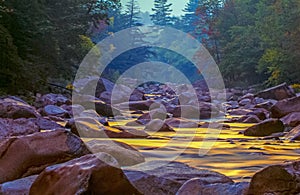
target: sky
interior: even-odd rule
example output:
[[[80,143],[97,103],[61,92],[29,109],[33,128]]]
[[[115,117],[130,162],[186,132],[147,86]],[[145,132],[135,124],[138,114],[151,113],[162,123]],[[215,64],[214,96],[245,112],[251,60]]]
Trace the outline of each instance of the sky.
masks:
[[[185,7],[186,3],[190,0],[168,0],[168,3],[172,3],[171,9],[173,10],[173,15],[179,16],[183,14],[182,9]],[[138,2],[142,12],[143,12],[147,11],[151,13],[153,11],[151,10],[154,6],[154,0],[138,0]],[[121,0],[122,5],[127,5],[125,4],[129,1],[127,0]]]

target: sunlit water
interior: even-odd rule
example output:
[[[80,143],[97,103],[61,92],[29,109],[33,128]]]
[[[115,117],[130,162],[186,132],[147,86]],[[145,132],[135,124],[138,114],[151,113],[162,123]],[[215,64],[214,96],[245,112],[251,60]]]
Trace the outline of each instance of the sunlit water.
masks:
[[[178,133],[155,133],[151,139],[113,139],[115,140],[123,142],[135,147],[145,156],[147,160],[169,160],[169,156],[177,156],[176,161],[187,163],[190,166],[204,169],[213,170],[222,173],[236,181],[249,181],[255,172],[269,165],[281,163],[286,161],[299,159],[300,149],[300,142],[296,142],[292,143],[286,140],[281,141],[275,140],[263,140],[253,137],[248,137],[238,133],[252,124],[239,124],[233,123],[229,125],[232,127],[227,130],[221,130],[216,140],[212,139],[204,139],[208,132],[217,130],[204,128],[190,129],[175,129]],[[202,148],[207,145],[213,145],[205,155],[199,155],[199,148]],[[117,122],[110,122],[110,125],[124,125],[127,121],[119,121]],[[91,139],[83,139],[87,141]],[[138,128],[143,129],[143,127]]]

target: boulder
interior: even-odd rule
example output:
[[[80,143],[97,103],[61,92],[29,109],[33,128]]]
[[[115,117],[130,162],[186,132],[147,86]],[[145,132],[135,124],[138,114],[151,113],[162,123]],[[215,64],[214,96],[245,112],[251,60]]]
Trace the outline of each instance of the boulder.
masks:
[[[23,118],[36,118],[40,116],[40,115],[36,110],[36,109],[23,101],[19,100],[16,98],[6,98],[4,99],[0,99],[0,117],[3,118],[10,118],[14,119]]]
[[[300,112],[292,112],[285,116],[280,119],[286,126],[295,127],[300,124]]]
[[[244,131],[244,135],[247,136],[266,136],[270,135],[274,133],[283,132],[284,130],[284,126],[282,122],[280,120],[276,119],[268,119],[248,128]]]
[[[244,116],[247,117],[240,122],[244,123],[258,123],[262,121],[255,115],[248,115],[250,116]]]
[[[166,123],[163,120],[159,119],[154,119],[152,120],[146,125],[144,130],[146,131],[153,132],[174,132],[176,131],[172,128]]]
[[[252,112],[252,110],[239,108],[237,109],[235,109],[228,111],[230,115],[245,115]]]
[[[218,111],[217,107],[212,104],[203,102],[201,102],[198,107],[191,105],[183,105],[177,106],[172,110],[170,110],[170,113],[173,114],[173,117],[181,117],[189,119],[208,119],[213,117],[219,114],[219,109]]]
[[[141,101],[145,100],[145,96],[144,98],[145,93],[140,90],[136,89],[134,89],[134,90],[131,94],[129,100],[130,101]]]
[[[275,118],[280,118],[293,112],[300,112],[300,97],[293,97],[295,98],[291,98],[279,101],[274,105],[271,108],[272,117]]]
[[[57,130],[58,131],[41,132],[25,136],[14,137],[0,141],[0,183],[2,183],[25,177],[39,173],[47,166],[67,161],[74,158],[90,153],[82,141],[78,137],[67,131]]]
[[[77,159],[72,160],[68,162],[48,167],[40,174],[30,188],[30,194],[33,195],[45,194],[84,194],[126,194],[130,195],[135,194],[140,194],[132,185],[121,170],[116,165],[115,159],[107,154],[102,154],[97,156],[93,155],[87,155]]]
[[[181,186],[181,187],[176,194],[177,195],[195,195],[193,194],[202,195],[246,195],[249,185],[250,184],[246,182],[236,183],[225,183],[205,184],[201,179],[197,178],[196,178],[189,180]]]
[[[299,125],[295,127],[285,135],[286,138],[293,141],[294,140],[300,140],[300,125]]]
[[[288,162],[283,164],[277,165],[272,165],[265,168],[258,172],[252,177],[249,188],[248,195],[271,194],[300,194],[300,187],[299,183],[300,179],[300,161],[295,161],[293,162]]]
[[[36,119],[33,119],[37,122],[36,123],[39,128],[39,130],[52,130],[63,129],[63,126],[57,123],[49,118],[45,117],[40,117]]]
[[[27,195],[29,194],[30,188],[33,182],[34,182],[38,175],[33,175],[28,177],[27,177],[12,181],[1,184],[0,185],[0,194],[3,195],[14,195],[18,194]]]
[[[95,154],[96,153],[102,152],[107,153],[114,157],[118,162],[120,166],[130,166],[145,162],[145,159],[143,155],[136,150],[131,148],[130,146],[124,143],[112,141],[113,140],[92,140],[87,142],[86,143],[86,144],[90,151]]]
[[[270,88],[266,89],[263,91],[257,93],[256,96],[256,97],[260,97],[266,99],[270,99],[281,100],[294,97],[296,96],[293,90],[285,83],[284,83],[277,86]]]
[[[149,195],[156,194],[160,195],[167,194],[175,194],[182,185],[187,181],[191,179],[196,177],[201,179],[203,183],[207,184],[222,183],[234,183],[231,179],[222,174],[212,171],[200,169],[193,168],[183,163],[178,162],[158,161],[151,161],[144,163],[125,169],[125,173],[131,182],[142,194]]]
[[[170,118],[165,120],[165,123],[174,128],[196,128],[200,125],[198,123],[184,119],[176,118]]]
[[[118,115],[122,115],[120,110],[119,110],[113,106],[110,105],[99,99],[89,95],[82,95],[78,96],[78,95],[73,97],[74,103],[74,104],[78,104],[82,106],[87,110],[92,109],[92,110],[96,110],[97,113],[102,116],[113,117]]]
[[[40,128],[39,127],[34,120],[30,119],[21,118],[13,120],[14,119],[6,119],[0,118],[0,138],[5,138],[13,136],[26,135],[32,134],[38,132],[39,132]]]
[[[36,101],[35,103],[37,107],[44,107],[48,105],[53,105],[60,106],[65,104],[67,105],[71,105],[72,103],[70,99],[66,97],[61,94],[55,94],[52,93],[44,95],[40,97],[38,97],[37,96]]]
[[[44,107],[42,111],[42,114],[45,116],[55,116],[66,117],[70,117],[68,111],[64,110],[64,109],[54,105],[48,105]]]
[[[142,101],[135,101],[125,102],[118,105],[117,107],[121,109],[127,109],[125,108],[136,111],[139,110],[149,110],[150,106],[155,102],[152,100],[144,100]]]

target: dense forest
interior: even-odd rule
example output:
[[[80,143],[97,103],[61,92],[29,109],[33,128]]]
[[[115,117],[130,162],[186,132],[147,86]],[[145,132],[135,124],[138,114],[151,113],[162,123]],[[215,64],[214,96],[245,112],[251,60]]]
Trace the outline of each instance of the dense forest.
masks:
[[[1,65],[0,74],[0,94],[23,94],[29,91],[33,93],[47,91],[50,84],[62,86],[68,88],[71,83],[82,60],[91,48],[104,38],[118,31],[135,26],[152,25],[170,26],[190,34],[202,43],[210,52],[219,66],[227,86],[247,86],[257,84],[272,85],[284,82],[297,85],[300,81],[300,0],[190,0],[183,9],[184,15],[175,17],[172,13],[171,3],[166,0],[154,0],[154,6],[151,13],[142,13],[137,0],[130,0],[124,5],[118,0],[3,0],[0,3],[0,61]],[[169,51],[165,51],[155,48],[145,48],[138,51],[128,52],[114,61],[107,72],[106,77],[113,79],[127,68],[139,62],[157,60],[169,63],[173,60],[172,64],[187,72],[192,70],[190,63],[180,59],[180,56],[170,55]]]

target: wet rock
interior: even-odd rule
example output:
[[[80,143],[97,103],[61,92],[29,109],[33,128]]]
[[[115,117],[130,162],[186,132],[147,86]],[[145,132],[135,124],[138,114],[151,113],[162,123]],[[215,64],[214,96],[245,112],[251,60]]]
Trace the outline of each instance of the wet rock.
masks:
[[[23,118],[36,118],[40,116],[40,115],[36,110],[36,109],[23,101],[21,101],[16,98],[6,98],[4,99],[0,99],[0,117],[5,118],[10,118],[14,119]]]
[[[281,100],[294,97],[296,96],[293,90],[285,83],[284,83],[277,86],[270,88],[267,89],[256,94],[257,97],[260,97],[266,99],[270,99]]]
[[[58,131],[43,132],[32,134],[31,135],[15,137],[3,140],[0,143],[0,183],[6,182],[36,174],[42,171],[46,167],[50,165],[59,163],[64,162],[69,160],[89,153],[89,152],[85,145],[78,137],[67,131],[57,130]]]
[[[152,120],[146,125],[144,130],[146,131],[153,132],[174,132],[176,131],[172,128],[166,123],[163,120],[159,119],[154,119]]]
[[[67,128],[70,128],[73,133],[81,137],[94,138],[143,138],[148,137],[148,134],[143,131],[130,128],[126,127],[127,128],[115,127],[109,127],[102,125],[99,121],[94,118],[88,117],[78,117],[80,118],[76,118],[76,124],[74,119],[70,120],[66,125]]]
[[[262,121],[255,115],[251,115],[250,116],[246,116],[246,117],[243,121],[242,119],[242,123],[258,123]]]
[[[299,125],[295,127],[285,135],[286,138],[292,141],[295,140],[300,140],[300,125]]]
[[[244,131],[244,135],[249,136],[267,136],[273,134],[271,133],[283,132],[284,130],[284,126],[282,122],[280,120],[276,119],[268,119],[248,128]]]
[[[114,157],[118,162],[121,166],[130,166],[145,162],[145,159],[143,155],[136,150],[132,149],[131,146],[128,145],[124,143],[119,142],[115,142],[111,140],[94,140],[86,142],[86,144],[90,151],[95,154],[96,153],[102,152],[107,153]]]
[[[279,101],[274,105],[271,108],[272,117],[276,118],[280,118],[293,112],[300,112],[300,97],[295,97],[293,98],[287,99]]]
[[[165,123],[172,127],[177,128],[196,128],[200,125],[198,123],[184,119],[176,118],[170,118],[165,120]]]
[[[300,161],[296,161],[294,162],[290,162],[278,165],[272,165],[265,168],[258,172],[253,176],[251,180],[248,195],[271,194],[299,194],[300,192],[299,179],[300,181]]]
[[[1,184],[0,185],[0,194],[3,195],[15,195],[17,194],[28,195],[29,193],[30,188],[33,182],[34,182],[38,175],[34,175],[32,176],[31,176],[23,178],[9,182],[8,182]]]
[[[252,112],[252,110],[246,109],[234,109],[229,111],[228,111],[230,115],[245,115]]]
[[[34,120],[30,119],[21,118],[13,120],[14,119],[6,119],[0,118],[0,138],[5,138],[13,136],[26,135],[32,134],[38,132],[39,132],[39,127]]]
[[[292,112],[280,119],[286,126],[295,127],[300,124],[300,112]]]
[[[102,116],[112,117],[120,115],[122,115],[120,110],[119,110],[113,106],[110,105],[99,99],[89,95],[81,95],[79,96],[74,96],[73,98],[74,102],[72,103],[77,104],[78,104],[82,106],[87,110],[92,109],[92,110],[96,110],[97,113]]]
[[[180,188],[176,194],[177,195],[195,195],[193,194],[202,195],[246,195],[249,185],[250,184],[246,182],[236,183],[220,183],[210,184],[206,185],[202,180],[198,178],[195,178],[188,181]]]
[[[64,127],[54,121],[48,118],[42,117],[40,117],[35,120],[36,122],[36,124],[39,128],[39,130],[54,130],[61,129]]]
[[[50,93],[52,94],[47,94],[40,97],[37,97],[36,100],[35,105],[36,103],[37,107],[44,107],[48,105],[53,105],[60,106],[65,104],[67,105],[71,105],[72,103],[70,99],[66,97],[61,94],[56,94]]]
[[[45,194],[126,194],[130,195],[135,194],[140,194],[132,185],[128,180],[124,174],[121,169],[117,168],[116,165],[115,159],[107,154],[102,154],[102,156],[88,155],[70,161],[65,163],[51,166],[46,168],[38,177],[32,185],[30,190],[30,194],[33,195],[37,194],[38,195],[42,192]]]
[[[53,105],[48,105],[44,107],[42,113],[45,116],[59,116],[64,118],[65,117],[69,117],[69,115],[67,111],[57,106]]]
[[[146,195],[155,194],[175,194],[182,185],[187,181],[193,178],[200,178],[202,182],[206,184],[223,183],[234,183],[231,179],[222,174],[215,172],[202,169],[198,169],[190,167],[188,165],[178,162],[156,161],[151,161],[137,165],[125,170],[125,173],[133,185],[142,193]]]

